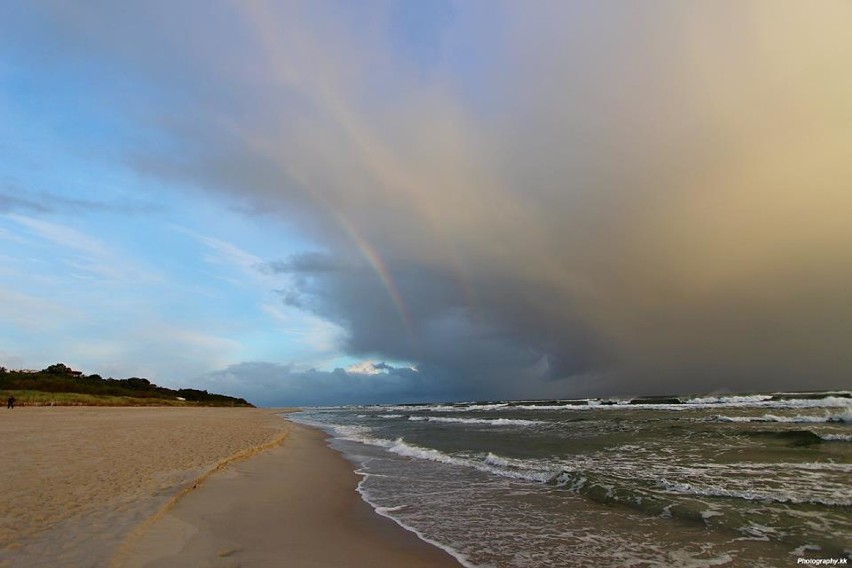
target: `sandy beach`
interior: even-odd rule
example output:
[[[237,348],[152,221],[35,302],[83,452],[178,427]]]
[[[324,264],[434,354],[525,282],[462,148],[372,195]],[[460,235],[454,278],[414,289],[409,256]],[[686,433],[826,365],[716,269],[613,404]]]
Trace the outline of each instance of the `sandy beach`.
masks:
[[[270,410],[223,408],[146,408],[34,407],[11,410],[0,415],[0,435],[3,439],[4,462],[0,472],[0,563],[2,567],[78,566],[82,567],[203,566],[458,566],[454,559],[377,514],[354,492],[357,479],[349,463],[325,445],[323,433],[291,424]]]
[[[0,434],[3,450],[3,466],[0,470],[0,566],[103,566],[129,532],[198,479],[229,460],[250,454],[281,439],[286,433],[286,422],[268,411],[242,408],[134,408],[72,407],[25,407],[5,411],[0,417]]]

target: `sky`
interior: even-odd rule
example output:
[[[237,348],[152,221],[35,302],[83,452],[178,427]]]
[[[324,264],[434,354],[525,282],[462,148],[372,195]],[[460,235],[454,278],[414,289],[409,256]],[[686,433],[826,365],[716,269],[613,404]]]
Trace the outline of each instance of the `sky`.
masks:
[[[0,366],[39,369],[56,362],[108,377],[142,376],[164,386],[202,388],[272,406],[849,388],[852,380],[852,3],[840,0],[615,1],[311,1],[44,1],[0,4]]]

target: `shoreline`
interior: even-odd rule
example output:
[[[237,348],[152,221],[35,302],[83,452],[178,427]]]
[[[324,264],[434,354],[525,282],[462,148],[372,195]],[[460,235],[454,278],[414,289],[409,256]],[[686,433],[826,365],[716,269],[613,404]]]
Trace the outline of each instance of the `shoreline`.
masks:
[[[286,421],[289,433],[282,443],[208,477],[202,485],[186,494],[131,542],[121,556],[113,559],[112,568],[154,568],[174,566],[206,566],[210,567],[288,565],[296,566],[365,568],[380,566],[404,566],[414,568],[461,567],[460,563],[446,551],[425,541],[393,520],[379,514],[356,491],[359,478],[348,460],[326,444],[327,434],[316,428]]]

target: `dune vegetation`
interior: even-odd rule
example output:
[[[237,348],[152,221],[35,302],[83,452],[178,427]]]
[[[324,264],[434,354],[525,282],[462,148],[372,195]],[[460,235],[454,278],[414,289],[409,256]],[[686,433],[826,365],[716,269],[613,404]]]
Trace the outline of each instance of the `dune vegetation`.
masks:
[[[57,363],[39,371],[23,370],[10,370],[0,366],[0,393],[5,398],[13,396],[17,406],[47,406],[51,405],[72,406],[232,406],[249,407],[253,406],[244,399],[193,389],[172,389],[151,383],[148,379],[135,377],[125,379],[103,378],[98,374],[86,375],[61,363]]]

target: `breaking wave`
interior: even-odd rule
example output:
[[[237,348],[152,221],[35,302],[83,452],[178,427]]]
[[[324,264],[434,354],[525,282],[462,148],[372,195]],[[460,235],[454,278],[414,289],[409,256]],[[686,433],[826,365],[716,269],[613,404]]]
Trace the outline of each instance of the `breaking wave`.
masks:
[[[470,418],[438,417],[436,416],[410,416],[407,420],[416,421],[423,421],[441,423],[478,424],[497,426],[530,426],[544,424],[544,422],[535,420],[511,419],[506,418],[492,419]]]
[[[852,409],[841,413],[817,415],[780,416],[771,414],[765,414],[762,416],[733,416],[717,415],[710,418],[711,421],[724,422],[766,422],[789,423],[852,423]]]
[[[736,498],[751,501],[787,503],[798,504],[815,504],[838,507],[852,507],[852,498],[844,498],[840,496],[832,498],[813,496],[806,498],[787,493],[756,490],[738,490],[714,486],[700,486],[688,483],[668,481],[662,478],[660,485],[666,490],[674,493],[705,497],[719,497]]]

